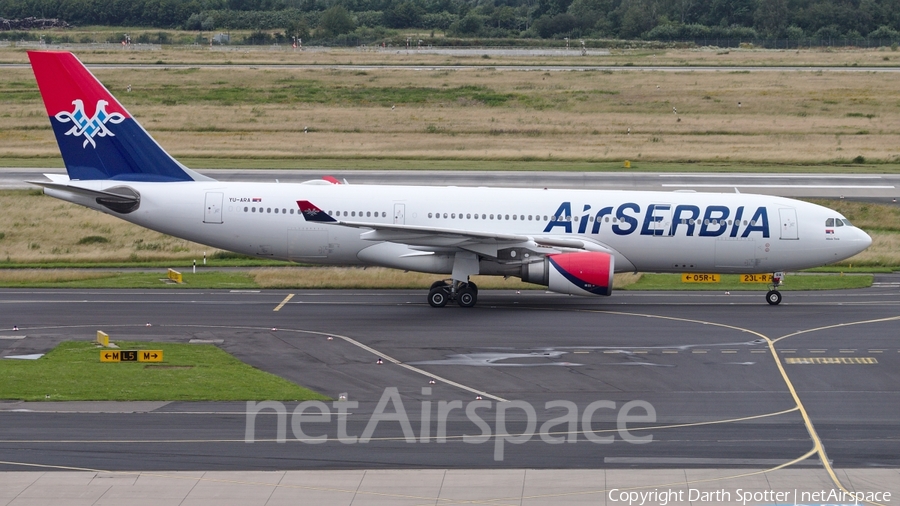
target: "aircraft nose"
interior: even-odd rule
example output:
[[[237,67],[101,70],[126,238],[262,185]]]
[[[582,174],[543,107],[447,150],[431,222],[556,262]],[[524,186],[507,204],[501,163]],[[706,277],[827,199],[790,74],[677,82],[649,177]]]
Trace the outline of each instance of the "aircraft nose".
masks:
[[[871,245],[873,241],[870,235],[865,232],[861,230],[859,231],[862,233],[865,246],[865,248],[867,248]]]
[[[857,237],[855,241],[854,241],[858,247],[858,252],[863,251],[871,245],[873,241],[870,235],[861,229],[857,229]]]

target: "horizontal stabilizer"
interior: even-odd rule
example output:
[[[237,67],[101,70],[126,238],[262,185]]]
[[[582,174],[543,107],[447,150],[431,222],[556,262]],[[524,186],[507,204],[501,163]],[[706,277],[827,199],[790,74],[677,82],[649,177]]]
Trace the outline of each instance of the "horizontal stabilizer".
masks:
[[[89,198],[93,199],[99,204],[117,213],[126,214],[137,210],[140,204],[140,194],[132,188],[127,186],[118,186],[102,190],[87,189],[62,182],[34,181],[27,181],[28,183],[54,190],[67,192]]]

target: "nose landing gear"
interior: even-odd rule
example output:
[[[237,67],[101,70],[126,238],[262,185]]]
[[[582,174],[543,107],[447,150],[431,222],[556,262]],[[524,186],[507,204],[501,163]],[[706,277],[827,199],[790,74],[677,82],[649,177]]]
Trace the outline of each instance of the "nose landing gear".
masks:
[[[784,272],[775,272],[773,275],[772,283],[769,290],[766,295],[766,299],[767,303],[774,306],[779,304],[782,300],[782,296],[780,292],[777,288],[782,284],[784,276]]]
[[[443,281],[438,281],[433,283],[429,291],[428,298],[429,305],[437,308],[446,306],[449,301],[454,300],[462,307],[467,308],[475,306],[477,302],[478,289],[475,283],[454,281],[450,283]]]

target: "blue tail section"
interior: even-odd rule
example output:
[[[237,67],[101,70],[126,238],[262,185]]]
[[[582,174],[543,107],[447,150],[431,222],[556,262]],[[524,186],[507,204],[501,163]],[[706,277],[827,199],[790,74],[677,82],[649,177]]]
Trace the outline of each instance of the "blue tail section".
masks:
[[[164,181],[190,181],[203,177],[186,168],[167,154],[71,52],[28,52],[28,54],[70,179],[77,180]]]

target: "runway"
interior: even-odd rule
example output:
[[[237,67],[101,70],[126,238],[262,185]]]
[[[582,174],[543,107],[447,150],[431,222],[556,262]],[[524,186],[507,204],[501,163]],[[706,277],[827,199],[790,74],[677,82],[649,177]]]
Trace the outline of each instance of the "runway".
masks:
[[[352,184],[418,185],[427,186],[486,186],[532,188],[568,188],[617,190],[735,192],[765,194],[797,198],[850,198],[893,203],[900,193],[900,174],[795,174],[604,172],[479,171],[393,170],[324,170],[208,169],[197,171],[219,181],[275,182],[298,183],[329,175]],[[43,173],[65,173],[62,168],[0,168],[0,189],[35,188],[24,181],[43,180]]]
[[[782,306],[765,305],[762,294],[616,292],[610,299],[584,299],[539,292],[482,291],[478,308],[429,308],[421,291],[272,291],[0,290],[0,356],[44,353],[62,340],[91,340],[100,328],[116,339],[176,342],[212,342],[250,364],[336,398],[323,406],[332,415],[324,421],[318,408],[297,413],[297,403],[285,403],[282,417],[253,403],[0,403],[0,471],[29,470],[33,465],[112,471],[434,469],[661,469],[698,467],[772,469],[784,465],[815,470],[900,467],[900,294],[889,278],[864,291],[787,292]]]

